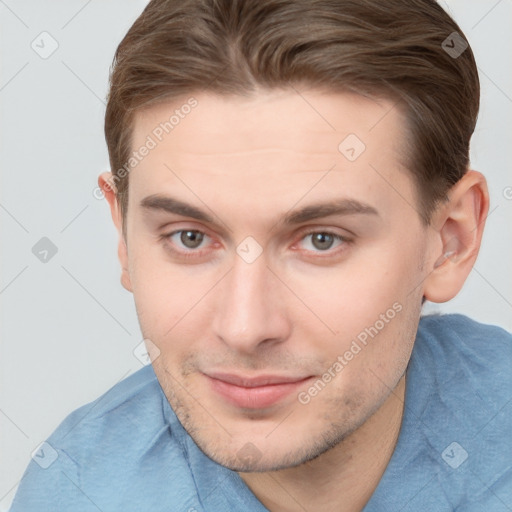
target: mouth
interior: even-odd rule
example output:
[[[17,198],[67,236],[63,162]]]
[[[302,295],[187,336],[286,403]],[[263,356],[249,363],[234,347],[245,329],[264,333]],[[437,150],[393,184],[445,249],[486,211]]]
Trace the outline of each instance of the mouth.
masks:
[[[282,401],[300,387],[307,381],[313,378],[312,376],[296,376],[262,375],[252,377],[240,376],[235,374],[221,373],[204,374],[208,381],[212,390],[225,401],[240,408],[255,409],[261,409],[269,407]]]

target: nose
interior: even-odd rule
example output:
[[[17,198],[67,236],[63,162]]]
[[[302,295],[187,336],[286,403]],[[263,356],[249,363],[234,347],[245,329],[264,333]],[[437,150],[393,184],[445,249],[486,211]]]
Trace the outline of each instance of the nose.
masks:
[[[268,267],[266,258],[263,253],[255,261],[248,263],[236,254],[232,269],[222,281],[222,287],[219,294],[213,324],[213,329],[217,337],[234,351],[248,354],[260,350],[263,346],[267,347],[284,342],[290,335],[291,324],[288,319],[284,300],[286,291],[283,285]]]

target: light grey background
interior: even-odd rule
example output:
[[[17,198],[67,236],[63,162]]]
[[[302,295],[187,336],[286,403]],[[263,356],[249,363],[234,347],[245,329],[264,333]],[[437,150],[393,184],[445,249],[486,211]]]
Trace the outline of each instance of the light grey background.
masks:
[[[28,1],[0,0],[0,134],[1,164],[0,221],[3,233],[0,284],[1,315],[0,396],[0,511],[7,510],[31,453],[70,411],[100,395],[117,382],[143,366],[132,353],[142,339],[131,295],[120,286],[116,246],[117,238],[105,201],[94,197],[97,175],[109,167],[103,135],[104,100],[107,90],[109,66],[118,43],[147,2],[143,0],[80,0]],[[443,3],[459,23],[474,49],[481,76],[482,108],[472,146],[472,165],[488,177],[492,205],[479,259],[459,297],[443,306],[427,305],[426,311],[462,312],[480,321],[512,329],[512,176],[510,170],[512,139],[512,43],[511,38],[512,0],[453,0]],[[44,264],[31,251],[43,236],[49,238],[59,251]],[[50,50],[57,43],[58,49],[46,59],[38,55]]]

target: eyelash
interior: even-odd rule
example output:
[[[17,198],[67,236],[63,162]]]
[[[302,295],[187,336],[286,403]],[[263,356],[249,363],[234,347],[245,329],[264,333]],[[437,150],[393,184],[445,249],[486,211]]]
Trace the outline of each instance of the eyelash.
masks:
[[[343,252],[346,247],[344,247],[352,242],[349,238],[328,230],[324,230],[316,228],[316,229],[301,233],[300,241],[313,234],[319,234],[329,235],[338,240],[342,243],[338,247],[339,250],[333,249],[329,249],[325,251],[312,251],[319,253],[328,253],[324,256],[313,256],[313,258],[321,259],[322,258],[330,258],[337,255],[341,252]],[[203,252],[193,249],[186,251],[181,251],[169,246],[169,241],[172,236],[179,233],[190,231],[202,234],[211,239],[208,234],[197,229],[190,229],[185,228],[173,231],[167,234],[163,234],[160,238],[165,242],[171,252],[178,255],[179,257],[187,259],[190,258],[197,258],[203,256]]]

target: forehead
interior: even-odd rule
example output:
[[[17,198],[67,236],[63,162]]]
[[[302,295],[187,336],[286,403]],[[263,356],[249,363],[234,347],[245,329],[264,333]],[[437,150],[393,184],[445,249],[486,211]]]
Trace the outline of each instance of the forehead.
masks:
[[[203,93],[182,97],[138,112],[135,117],[133,143],[142,142],[144,137],[151,133],[157,138],[164,138],[182,151],[189,151],[197,154],[266,149],[274,143],[283,149],[297,150],[301,147],[306,151],[330,151],[338,146],[341,137],[357,131],[362,140],[388,131],[391,126],[398,132],[402,123],[401,114],[392,101],[384,99],[375,100],[351,93],[331,93],[312,90],[302,92],[295,89],[273,89],[258,92],[248,97],[231,95],[225,96]],[[188,138],[192,131],[194,138]]]
[[[396,180],[394,187],[410,196],[412,182],[401,164],[404,147],[404,119],[391,100],[374,100],[350,93],[330,93],[289,89],[260,92],[249,97],[216,95],[209,93],[200,93],[156,105],[136,114],[131,149],[139,154],[144,146],[151,148],[130,169],[130,203],[151,194],[171,192],[196,204],[201,196],[215,202],[222,200],[255,206],[258,198],[265,207],[299,201],[306,194],[311,201],[325,197],[345,194],[373,196],[376,203],[385,203],[382,192],[396,202],[396,192],[389,187],[389,179]]]

